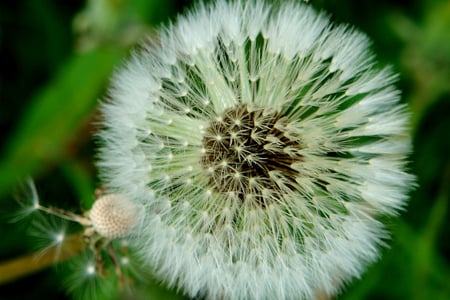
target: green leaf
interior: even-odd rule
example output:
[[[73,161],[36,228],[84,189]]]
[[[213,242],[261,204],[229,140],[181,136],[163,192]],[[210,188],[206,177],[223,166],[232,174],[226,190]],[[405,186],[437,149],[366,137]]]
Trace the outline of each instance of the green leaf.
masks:
[[[88,121],[88,117],[97,103],[97,98],[103,90],[114,65],[121,56],[122,50],[98,49],[90,52],[75,55],[63,65],[60,72],[31,102],[30,106],[26,109],[21,121],[5,147],[0,164],[0,196],[4,195],[18,180],[41,171],[47,166],[56,162],[68,155],[68,145],[75,139],[78,132],[83,123]]]

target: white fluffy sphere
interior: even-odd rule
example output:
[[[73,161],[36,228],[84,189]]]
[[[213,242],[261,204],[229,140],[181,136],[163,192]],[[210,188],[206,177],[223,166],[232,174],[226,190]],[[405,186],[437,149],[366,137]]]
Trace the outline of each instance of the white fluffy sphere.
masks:
[[[124,195],[133,202],[144,207],[144,218],[137,228],[133,242],[147,266],[169,285],[177,286],[189,296],[213,299],[310,299],[318,293],[332,295],[346,282],[361,275],[366,266],[377,258],[379,245],[386,236],[380,216],[394,215],[403,207],[414,178],[404,170],[410,146],[405,108],[400,102],[400,92],[392,85],[396,77],[388,68],[376,69],[367,36],[348,26],[331,24],[329,18],[304,4],[292,1],[283,1],[273,4],[263,1],[229,1],[219,0],[209,5],[200,4],[173,24],[160,30],[157,40],[136,54],[115,74],[107,101],[102,108],[105,117],[99,164],[103,180],[110,190]]]

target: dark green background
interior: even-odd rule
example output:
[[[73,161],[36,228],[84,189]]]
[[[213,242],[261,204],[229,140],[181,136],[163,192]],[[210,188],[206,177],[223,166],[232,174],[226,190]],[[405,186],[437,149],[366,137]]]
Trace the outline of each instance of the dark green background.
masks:
[[[94,166],[95,144],[93,137],[98,119],[97,100],[104,95],[110,74],[144,35],[153,33],[158,24],[167,23],[191,1],[102,0],[82,1],[23,0],[19,1],[1,1],[0,6],[0,42],[1,46],[0,113],[0,208],[2,215],[7,215],[16,209],[12,194],[18,181],[28,175],[35,179],[42,199],[57,206],[80,211],[89,207],[92,203],[94,190],[99,184]],[[372,37],[374,50],[383,64],[391,64],[400,75],[399,87],[403,92],[403,101],[409,103],[412,115],[412,133],[414,137],[414,151],[410,168],[418,178],[419,187],[412,192],[408,208],[398,219],[388,220],[388,226],[393,234],[389,249],[384,249],[382,258],[345,289],[338,299],[450,299],[450,248],[449,225],[450,147],[450,1],[440,0],[391,1],[310,0],[311,4],[330,13],[335,21],[353,24]],[[66,294],[58,270],[48,270],[0,287],[0,299],[62,298]],[[33,240],[27,237],[26,224],[13,224],[2,218],[0,222],[0,262],[34,251]],[[172,299],[174,294],[152,285],[143,294],[145,299]]]

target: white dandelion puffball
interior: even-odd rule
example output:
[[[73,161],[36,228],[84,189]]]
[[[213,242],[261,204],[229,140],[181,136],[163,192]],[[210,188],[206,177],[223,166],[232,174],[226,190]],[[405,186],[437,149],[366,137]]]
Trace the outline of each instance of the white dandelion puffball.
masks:
[[[400,92],[392,85],[396,78],[388,68],[377,69],[366,36],[348,26],[331,24],[327,16],[317,13],[308,5],[290,1],[271,4],[261,1],[218,1],[210,5],[200,4],[175,23],[160,30],[157,38],[142,47],[114,76],[108,99],[102,108],[104,115],[99,164],[103,181],[111,192],[122,194],[145,209],[132,241],[150,270],[171,286],[176,286],[189,296],[210,299],[300,299],[335,293],[348,281],[360,275],[368,264],[377,258],[379,247],[386,235],[378,217],[396,214],[404,205],[414,177],[404,171],[410,147],[405,107],[399,104]]]

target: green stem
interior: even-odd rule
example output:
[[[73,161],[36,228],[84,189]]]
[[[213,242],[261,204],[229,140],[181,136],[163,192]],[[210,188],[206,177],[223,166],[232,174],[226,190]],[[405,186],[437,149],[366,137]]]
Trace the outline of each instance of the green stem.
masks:
[[[53,247],[43,253],[41,251],[0,263],[0,285],[2,285],[20,278],[42,270],[50,266],[67,260],[80,253],[86,249],[87,245],[83,240],[83,234],[76,234],[67,238],[62,245]]]

